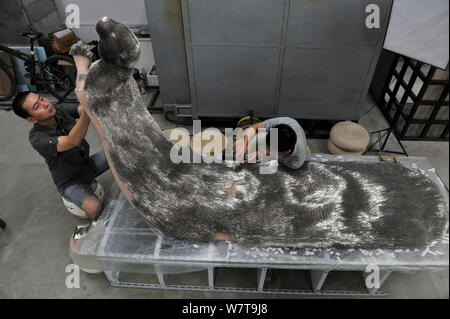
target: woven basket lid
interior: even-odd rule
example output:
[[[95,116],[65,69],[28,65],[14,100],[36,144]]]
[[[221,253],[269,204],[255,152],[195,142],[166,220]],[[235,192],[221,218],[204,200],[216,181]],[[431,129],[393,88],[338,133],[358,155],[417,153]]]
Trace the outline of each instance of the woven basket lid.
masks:
[[[337,155],[349,155],[358,156],[363,154],[364,153],[364,149],[363,151],[355,152],[351,152],[345,151],[339,148],[329,139],[328,142],[328,148],[331,153]]]
[[[370,140],[369,135],[367,131],[364,127],[359,124],[348,121],[346,121],[335,124],[331,130],[330,134],[330,138],[335,146],[342,150],[342,151],[351,152],[363,153],[367,148]]]

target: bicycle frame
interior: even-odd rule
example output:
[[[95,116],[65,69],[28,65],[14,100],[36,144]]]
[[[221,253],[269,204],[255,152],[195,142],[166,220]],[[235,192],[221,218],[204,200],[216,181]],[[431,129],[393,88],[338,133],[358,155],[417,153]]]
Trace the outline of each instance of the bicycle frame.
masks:
[[[30,83],[34,85],[39,82],[39,75],[36,70],[36,66],[41,66],[41,61],[36,61],[35,56],[34,45],[33,41],[30,41],[30,48],[31,54],[27,54],[22,52],[18,50],[12,49],[6,46],[0,44],[0,51],[3,51],[24,61],[24,64],[26,72],[23,76],[30,79]]]
[[[22,60],[29,62],[31,62],[31,61],[35,62],[34,58],[34,54],[26,54],[18,50],[15,50],[1,44],[0,45],[0,51],[3,51]],[[31,52],[35,53],[33,48]]]
[[[15,57],[24,61],[25,72],[24,77],[29,79],[30,83],[33,85],[40,85],[45,86],[50,93],[60,99],[65,99],[73,90],[67,90],[75,84],[67,84],[67,78],[58,74],[58,70],[52,65],[48,66],[48,61],[51,60],[50,64],[56,60],[54,58],[58,59],[58,56],[48,58],[43,62],[35,59],[34,40],[30,40],[30,46],[31,54],[24,53],[18,50],[13,49],[1,44],[0,45],[0,51],[4,51],[10,55]],[[58,95],[55,90],[55,86],[63,87],[64,95],[60,94]],[[69,80],[69,82],[73,82],[73,80]],[[61,57],[66,59],[68,57]]]

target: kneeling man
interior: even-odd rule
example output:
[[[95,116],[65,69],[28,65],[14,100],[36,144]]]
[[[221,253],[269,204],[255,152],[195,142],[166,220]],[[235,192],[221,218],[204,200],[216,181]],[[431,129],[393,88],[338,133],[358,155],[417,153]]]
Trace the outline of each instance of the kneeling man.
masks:
[[[101,201],[97,198],[92,189],[92,183],[95,183],[95,178],[105,172],[109,167],[103,150],[89,157],[89,145],[84,138],[87,132],[90,121],[88,116],[81,105],[66,107],[53,106],[49,100],[33,92],[21,92],[13,102],[13,110],[17,115],[34,124],[29,133],[29,140],[32,146],[45,160],[57,189],[65,199],[69,200],[82,209],[90,219],[96,219],[101,211]]]

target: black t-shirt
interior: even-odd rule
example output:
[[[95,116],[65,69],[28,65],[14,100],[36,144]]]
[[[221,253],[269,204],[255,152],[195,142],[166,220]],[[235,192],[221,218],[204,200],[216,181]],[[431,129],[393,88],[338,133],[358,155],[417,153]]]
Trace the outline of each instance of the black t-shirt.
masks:
[[[79,117],[77,104],[73,106],[67,105],[55,107],[56,111],[55,118],[57,126],[43,126],[36,123],[29,133],[29,140],[33,148],[43,157],[48,166],[55,184],[60,193],[67,187],[74,184],[85,183],[90,184],[95,178],[95,165],[89,158],[89,145],[84,139],[80,145],[71,149],[61,152],[57,152],[58,136],[67,136],[76,123],[75,119]]]

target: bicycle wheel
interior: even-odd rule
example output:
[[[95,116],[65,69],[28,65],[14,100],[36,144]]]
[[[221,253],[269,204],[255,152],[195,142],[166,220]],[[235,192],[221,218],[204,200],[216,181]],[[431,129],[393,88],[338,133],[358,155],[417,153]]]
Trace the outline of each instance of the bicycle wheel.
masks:
[[[11,99],[15,94],[16,90],[16,86],[14,82],[13,77],[7,66],[2,63],[0,63],[0,101],[5,101]]]
[[[75,93],[74,94],[76,75],[76,67],[73,58],[61,55],[54,55],[45,60],[41,68],[41,78],[44,82],[49,93],[56,97],[59,101],[76,102],[77,100]]]

